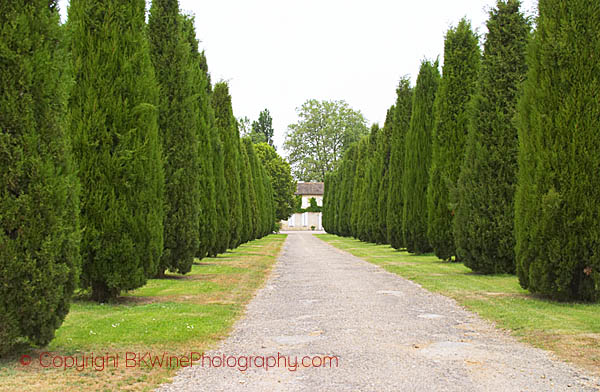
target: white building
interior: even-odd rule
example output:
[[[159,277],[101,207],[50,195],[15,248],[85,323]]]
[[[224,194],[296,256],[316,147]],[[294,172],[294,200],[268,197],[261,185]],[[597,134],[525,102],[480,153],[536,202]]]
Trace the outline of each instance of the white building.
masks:
[[[322,230],[322,212],[303,212],[301,213],[295,213],[287,220],[283,220],[281,230]],[[297,185],[297,190],[295,194],[301,196],[302,200],[301,208],[305,209],[311,206],[310,202],[311,198],[315,199],[317,206],[322,207],[323,204],[324,182],[299,182]]]

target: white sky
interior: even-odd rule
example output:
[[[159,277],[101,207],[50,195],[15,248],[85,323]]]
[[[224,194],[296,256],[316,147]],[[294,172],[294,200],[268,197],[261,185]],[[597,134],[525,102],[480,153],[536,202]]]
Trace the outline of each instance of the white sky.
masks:
[[[267,107],[272,114],[278,152],[283,153],[282,146],[287,125],[296,122],[296,108],[308,99],[346,100],[352,108],[361,111],[370,123],[377,122],[383,125],[387,108],[394,103],[396,86],[401,75],[409,75],[414,85],[421,59],[442,59],[444,34],[451,25],[455,25],[465,15],[482,36],[485,32],[487,13],[497,0],[412,1],[376,0],[224,0],[213,1],[180,0],[180,9],[196,16],[196,28],[201,48],[205,49],[213,82],[224,80],[229,81],[235,117],[246,116],[255,121],[260,111]],[[523,0],[523,9],[528,16],[534,14],[537,0]],[[68,0],[59,0],[64,20]]]

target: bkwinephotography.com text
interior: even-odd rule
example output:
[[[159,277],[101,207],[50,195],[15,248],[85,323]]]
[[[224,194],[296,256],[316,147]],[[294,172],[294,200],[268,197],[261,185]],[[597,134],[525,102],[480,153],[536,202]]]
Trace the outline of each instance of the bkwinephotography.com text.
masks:
[[[71,355],[60,355],[48,352],[43,352],[36,356],[23,355],[20,360],[21,366],[38,365],[43,368],[56,368],[79,371],[89,370],[102,371],[109,369],[128,368],[179,368],[196,367],[234,369],[244,372],[250,369],[263,369],[267,371],[274,368],[283,368],[294,372],[300,368],[339,368],[339,357],[329,355],[297,356],[285,355],[278,352],[276,355],[230,355],[224,354],[208,355],[196,352],[191,352],[178,355],[166,352],[155,353],[147,352],[105,353],[104,354],[86,353]]]

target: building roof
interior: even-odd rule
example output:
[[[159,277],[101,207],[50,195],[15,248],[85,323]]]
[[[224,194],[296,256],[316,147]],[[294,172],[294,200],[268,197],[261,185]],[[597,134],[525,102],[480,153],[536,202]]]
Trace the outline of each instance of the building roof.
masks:
[[[324,182],[297,182],[297,191],[294,193],[297,195],[324,195]]]

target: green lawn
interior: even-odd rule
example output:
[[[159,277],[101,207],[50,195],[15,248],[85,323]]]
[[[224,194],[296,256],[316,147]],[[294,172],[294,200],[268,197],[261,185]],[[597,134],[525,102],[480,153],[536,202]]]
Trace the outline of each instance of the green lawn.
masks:
[[[574,362],[600,374],[600,304],[560,303],[533,296],[521,288],[516,277],[512,275],[501,275],[491,276],[474,274],[462,264],[445,262],[432,255],[415,255],[395,250],[387,245],[377,245],[328,234],[317,235],[317,237],[336,247],[422,285],[426,289],[454,298],[457,302],[488,320],[495,322],[498,327],[507,329],[520,338],[537,346],[553,351],[565,360]]]
[[[21,348],[10,357],[0,362],[0,391],[25,390],[63,391],[68,390],[151,390],[171,377],[177,369],[137,367],[126,369],[121,361],[118,369],[107,367],[104,371],[43,368],[39,365],[39,355],[46,351],[61,357],[95,353],[113,355],[118,354],[122,360],[127,352],[136,352],[158,354],[165,352],[175,355],[188,355],[192,352],[202,352],[212,347],[229,332],[234,322],[241,314],[245,305],[264,283],[284,243],[286,235],[271,235],[264,238],[250,242],[215,258],[206,258],[194,264],[191,272],[183,276],[170,274],[164,279],[151,279],[146,286],[123,294],[115,304],[99,304],[89,301],[83,296],[74,300],[69,314],[61,327],[57,330],[55,339],[44,349]],[[24,353],[34,359],[30,366],[21,366],[18,361]]]

